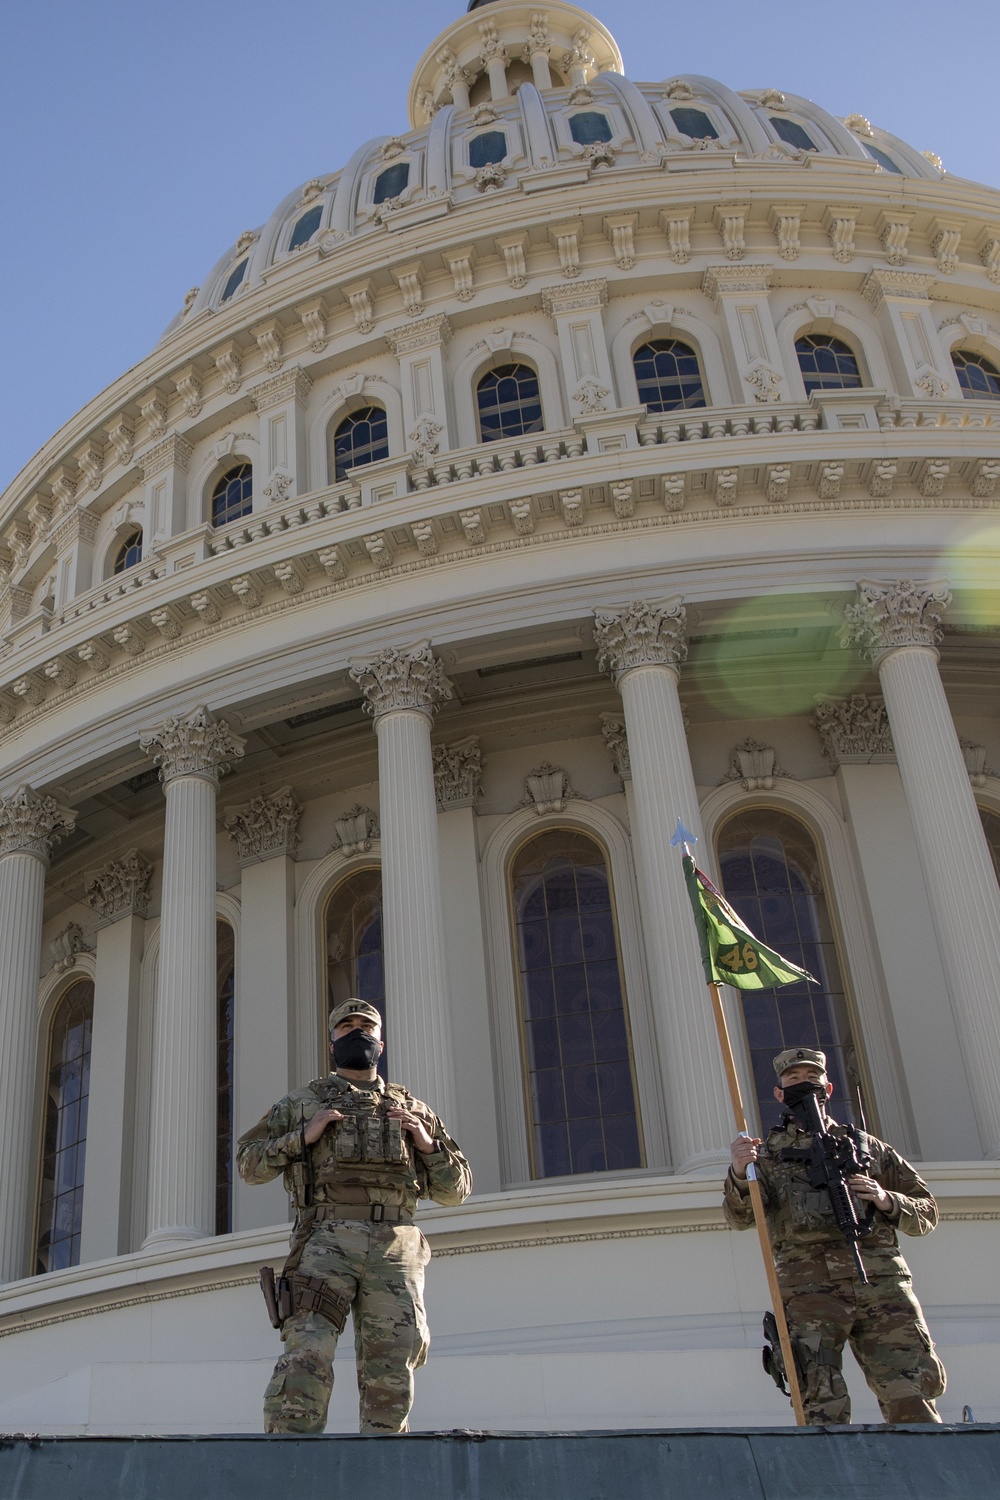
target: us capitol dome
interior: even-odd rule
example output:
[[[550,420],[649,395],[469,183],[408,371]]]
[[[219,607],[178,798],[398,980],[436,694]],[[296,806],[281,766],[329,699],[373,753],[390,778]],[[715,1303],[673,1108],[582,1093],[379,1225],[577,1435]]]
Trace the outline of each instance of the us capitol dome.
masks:
[[[788,1423],[791,1413],[759,1371],[760,1318],[768,1297],[755,1241],[724,1229],[719,1192],[734,1126],[673,834],[677,816],[697,835],[699,860],[762,938],[819,977],[819,985],[728,996],[745,1095],[761,1125],[773,1123],[771,1056],[790,1043],[826,1050],[840,1119],[854,1118],[920,1164],[942,1206],[942,1228],[911,1251],[924,1308],[950,1374],[943,1416],[998,1420],[995,1239],[1000,1207],[1000,722],[1000,197],[855,114],[843,121],[794,93],[675,73],[666,38],[632,83],[609,29],[575,4],[476,3],[430,44],[412,74],[408,132],[367,141],[340,168],[298,185],[203,275],[152,352],[54,434],[0,500],[0,1139],[0,1428],[52,1432],[254,1432],[277,1341],[258,1299],[257,1268],[283,1256],[290,1211],[280,1183],[250,1189],[233,1176],[233,1141],[279,1097],[325,1070],[325,1016],[355,994],[385,1010],[389,1070],[442,1115],[472,1161],[477,1191],[464,1209],[427,1208],[433,1354],[417,1388],[416,1428],[527,1429]],[[346,1347],[330,1430],[355,1428],[354,1386]],[[878,1417],[855,1369],[856,1421]]]

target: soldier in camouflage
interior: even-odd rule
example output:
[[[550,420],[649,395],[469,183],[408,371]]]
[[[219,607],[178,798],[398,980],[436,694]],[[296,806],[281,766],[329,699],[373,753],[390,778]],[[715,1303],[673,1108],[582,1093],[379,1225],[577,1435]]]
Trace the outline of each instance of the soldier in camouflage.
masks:
[[[399,1084],[384,1084],[375,1067],[384,1047],[378,1010],[356,998],[338,1005],[330,1016],[331,1051],[336,1071],[286,1096],[237,1143],[237,1165],[247,1183],[264,1183],[282,1173],[297,1212],[285,1274],[291,1282],[292,1310],[280,1329],[284,1348],[264,1396],[264,1426],[267,1433],[322,1433],[333,1386],[333,1358],[348,1312],[353,1314],[362,1434],[405,1433],[413,1400],[413,1371],[426,1360],[429,1338],[423,1302],[424,1272],[431,1250],[412,1217],[419,1197],[429,1197],[446,1207],[461,1204],[472,1189],[469,1165],[437,1116]]]
[[[849,1178],[848,1187],[863,1207],[874,1204],[873,1230],[858,1242],[870,1284],[858,1281],[849,1246],[837,1228],[827,1192],[811,1188],[802,1162],[781,1160],[783,1148],[807,1146],[810,1138],[788,1112],[764,1142],[740,1136],[731,1146],[732,1161],[724,1189],[724,1215],[731,1228],[746,1229],[754,1223],[747,1179],[747,1164],[756,1163],[788,1325],[804,1369],[800,1378],[806,1419],[814,1425],[850,1423],[850,1399],[842,1371],[843,1346],[848,1341],[888,1423],[940,1423],[934,1399],[944,1392],[946,1378],[912,1287],[909,1268],[899,1252],[897,1229],[911,1235],[926,1235],[937,1225],[937,1207],[925,1182],[893,1148],[869,1135],[863,1139],[872,1160],[868,1174]],[[785,1090],[811,1079],[831,1095],[824,1052],[792,1047],[773,1059],[779,1083],[774,1098],[783,1103]],[[830,1122],[831,1133],[838,1134],[849,1128]]]

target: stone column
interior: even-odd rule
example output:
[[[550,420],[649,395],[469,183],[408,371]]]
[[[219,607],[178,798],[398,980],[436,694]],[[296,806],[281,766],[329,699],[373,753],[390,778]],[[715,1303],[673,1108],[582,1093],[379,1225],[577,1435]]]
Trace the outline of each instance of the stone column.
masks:
[[[260,427],[260,445],[263,467],[262,484],[255,487],[254,505],[259,510],[291,500],[308,490],[306,451],[306,400],[313,383],[308,373],[298,365],[259,382],[247,392],[259,415]]]
[[[204,706],[184,716],[173,717],[140,738],[140,747],[159,764],[166,800],[159,968],[154,1026],[149,1178],[145,1247],[182,1243],[214,1234],[216,1045],[216,793],[220,775],[243,753],[244,741],[223,721],[214,719]]]
[[[256,796],[246,805],[227,809],[223,824],[237,847],[241,869],[241,911],[235,1004],[235,1084],[234,1120],[237,1137],[292,1087],[291,1042],[295,1027],[294,994],[293,916],[295,891],[295,855],[299,842],[298,826],[302,810],[289,786],[266,796]],[[288,1201],[280,1178],[263,1187],[246,1185],[237,1175],[234,1185],[234,1230],[245,1230],[284,1222],[288,1215]],[[324,1069],[318,1061],[314,1073]]]
[[[173,433],[159,441],[138,457],[138,462],[143,474],[145,518],[143,554],[151,548],[188,529],[189,524],[198,525],[204,518],[198,514],[189,520],[187,510],[187,470],[193,449],[180,434]]]
[[[937,400],[962,398],[951,361],[938,335],[931,294],[936,282],[935,276],[921,272],[875,267],[865,277],[861,290],[877,317],[900,393],[905,397]]]
[[[712,300],[725,325],[727,362],[735,401],[747,404],[766,404],[790,398],[783,372],[769,296],[772,273],[770,266],[757,264],[710,265],[704,273],[702,290]],[[737,204],[716,208],[716,217],[727,253],[741,253],[743,220]]]
[[[85,883],[87,899],[98,915],[93,1037],[91,1059],[87,1139],[88,1148],[81,1239],[81,1263],[112,1258],[129,1250],[133,1169],[135,1083],[137,1064],[139,987],[152,868],[134,848],[87,876]]]
[[[438,706],[452,696],[452,689],[426,641],[408,649],[385,648],[367,664],[351,667],[351,675],[361,688],[374,721],[378,744],[387,1030],[392,1073],[448,1122],[455,1118],[455,1087],[441,885],[439,843],[431,744],[431,725]]]
[[[46,872],[52,844],[74,828],[76,814],[23,784],[8,798],[0,799],[0,973],[4,977],[0,993],[0,1138],[4,1143],[4,1169],[0,1176],[0,1283],[18,1279],[28,1273],[28,1237],[33,1220],[37,1154],[34,1125],[41,1112],[36,1108],[38,1004],[40,954]]]
[[[572,401],[572,417],[591,415],[617,405],[602,311],[607,302],[607,281],[600,279],[542,288],[543,309],[551,316],[558,337],[565,385]]]
[[[448,389],[445,377],[444,350],[453,333],[448,317],[440,314],[418,320],[391,330],[384,336],[399,363],[404,425],[407,446],[426,462],[440,451],[446,451],[452,446],[448,410]]]
[[[957,1023],[973,1103],[986,1157],[1000,1157],[1000,894],[967,771],[938,670],[939,622],[952,596],[943,582],[861,581],[858,602],[847,609],[848,640],[872,660],[880,682],[923,873],[935,931]]]
[[[678,1173],[721,1164],[729,1158],[725,1145],[734,1135],[723,1065],[701,962],[698,940],[678,852],[669,845],[678,816],[693,833],[700,834],[700,816],[678,691],[680,665],[686,656],[685,609],[678,599],[659,605],[636,601],[617,610],[594,612],[599,667],[610,672],[622,696],[635,810],[634,838],[643,931],[653,999],[672,1161]]]

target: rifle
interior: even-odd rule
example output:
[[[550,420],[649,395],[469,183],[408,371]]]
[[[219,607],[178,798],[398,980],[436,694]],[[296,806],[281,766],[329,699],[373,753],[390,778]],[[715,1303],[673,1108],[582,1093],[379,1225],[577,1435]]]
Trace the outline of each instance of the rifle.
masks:
[[[871,1231],[875,1207],[869,1203],[863,1216],[859,1217],[847,1183],[848,1177],[867,1173],[871,1157],[859,1152],[856,1132],[835,1136],[828,1131],[819,1105],[820,1093],[816,1085],[806,1082],[785,1090],[784,1104],[813,1137],[809,1148],[784,1148],[781,1152],[782,1160],[804,1162],[810,1186],[827,1190],[838,1228],[849,1244],[859,1279],[867,1285],[868,1279],[857,1242]]]
[[[301,1108],[300,1121],[300,1137],[301,1155],[303,1164],[305,1205],[307,1208],[313,1206],[315,1194],[315,1183],[312,1157],[306,1140],[305,1129],[304,1103]]]

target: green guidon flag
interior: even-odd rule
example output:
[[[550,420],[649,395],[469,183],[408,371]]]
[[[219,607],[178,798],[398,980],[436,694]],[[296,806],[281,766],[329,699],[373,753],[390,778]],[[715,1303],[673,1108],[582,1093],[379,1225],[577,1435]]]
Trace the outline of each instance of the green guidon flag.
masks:
[[[698,930],[706,978],[709,983],[725,983],[740,989],[757,990],[787,985],[802,980],[817,983],[814,977],[759,941],[749,930],[709,879],[696,866],[690,854],[683,855],[684,875]]]

